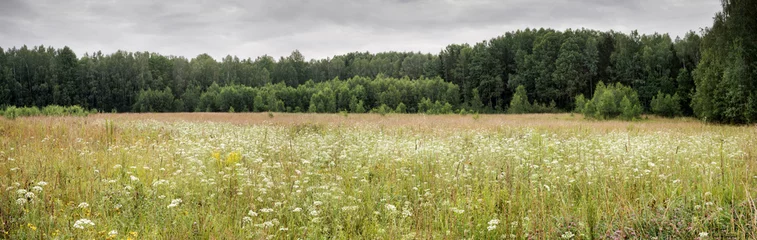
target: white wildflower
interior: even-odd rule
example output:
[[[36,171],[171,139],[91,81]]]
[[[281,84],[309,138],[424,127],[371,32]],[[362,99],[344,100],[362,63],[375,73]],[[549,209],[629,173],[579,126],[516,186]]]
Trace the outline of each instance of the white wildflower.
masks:
[[[85,209],[83,208],[88,208],[89,206],[90,205],[86,202],[83,202],[79,204],[78,207],[78,208]]]
[[[264,222],[261,226],[265,228],[271,227],[275,226],[274,225],[272,221],[268,221]]]
[[[252,218],[248,216],[244,216],[246,217],[243,217],[243,221],[244,223],[248,223],[252,222]]]
[[[88,226],[95,226],[94,222],[88,219],[78,219],[80,220],[76,220],[73,226],[74,228],[83,229]]]
[[[487,223],[490,225],[498,225],[500,223],[499,219],[495,219],[497,218],[491,220]]]
[[[251,210],[249,210],[248,215],[252,217],[258,216],[258,215],[255,211]]]
[[[139,181],[139,178],[136,177],[132,175],[130,175],[130,180],[135,182]]]
[[[118,233],[116,230],[111,230],[108,234],[108,236],[113,237],[119,234]]]
[[[269,208],[263,208],[259,210],[263,213],[270,213],[274,211],[273,209]]]
[[[32,191],[33,191],[38,193],[43,191],[43,188],[40,186],[34,186],[33,188],[32,186]]]
[[[170,183],[166,180],[162,179],[161,180],[157,180],[153,182],[152,186],[155,187],[162,185],[164,185]]]
[[[303,209],[298,207],[294,209],[293,208],[292,212],[301,212],[302,210]]]
[[[173,199],[169,205],[168,204],[168,208],[171,208],[176,207],[180,204],[182,203],[182,199]]]
[[[25,205],[27,202],[28,201],[24,198],[19,198],[16,200],[16,204],[19,205]]]
[[[699,235],[700,238],[706,238],[710,235],[706,232],[700,232]]]
[[[461,209],[455,208],[454,207],[449,209],[452,209],[450,210],[457,214],[462,214],[466,211],[463,209]]]
[[[318,216],[319,214],[319,212],[315,210],[313,210],[308,213],[312,216]]]
[[[402,213],[403,217],[408,217],[413,216],[412,212],[409,209],[405,208]]]
[[[566,231],[568,232],[563,233],[561,237],[563,239],[570,239],[574,237],[576,235],[570,231]]]
[[[390,204],[386,204],[385,206],[386,210],[392,213],[396,212],[397,209],[395,205]]]
[[[358,209],[359,207],[355,205],[351,206],[346,206],[341,208],[342,211],[354,211]]]
[[[43,181],[40,181],[35,185],[40,186],[44,186],[48,185],[48,183]]]

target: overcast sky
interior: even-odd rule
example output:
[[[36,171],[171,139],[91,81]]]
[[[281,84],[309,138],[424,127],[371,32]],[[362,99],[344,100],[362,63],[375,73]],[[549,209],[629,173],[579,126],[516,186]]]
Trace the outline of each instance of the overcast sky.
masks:
[[[205,52],[218,59],[228,54],[246,58],[267,54],[277,58],[298,48],[307,59],[320,58],[357,51],[416,51],[436,53],[450,43],[473,43],[492,38],[517,29],[546,27],[562,30],[569,28],[584,28],[628,32],[635,29],[642,33],[668,33],[673,37],[711,25],[713,16],[720,8],[720,0],[423,0],[274,0],[270,1],[220,0],[191,1],[166,0],[0,0],[0,47],[7,48],[24,45],[69,46],[79,54],[101,50],[106,54],[117,50],[157,52],[166,55],[176,55],[190,58]]]

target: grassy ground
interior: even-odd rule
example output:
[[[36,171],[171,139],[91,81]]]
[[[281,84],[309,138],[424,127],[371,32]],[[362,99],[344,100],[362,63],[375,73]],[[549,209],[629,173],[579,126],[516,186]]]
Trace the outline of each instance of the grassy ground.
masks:
[[[757,239],[757,210],[753,199],[757,191],[757,128],[707,125],[688,119],[653,119],[640,122],[592,122],[570,114],[451,116],[402,115],[228,114],[200,113],[196,114],[100,114],[87,117],[35,117],[0,121],[0,238],[22,239],[79,238],[140,239],[298,239],[618,239],[706,239],[726,236],[741,239]]]

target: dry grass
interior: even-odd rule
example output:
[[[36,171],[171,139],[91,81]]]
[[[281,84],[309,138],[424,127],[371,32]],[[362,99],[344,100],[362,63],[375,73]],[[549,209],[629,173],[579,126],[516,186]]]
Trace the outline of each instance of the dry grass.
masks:
[[[525,114],[519,115],[505,114],[479,115],[478,120],[471,115],[434,115],[412,114],[391,114],[383,116],[376,114],[350,114],[346,116],[339,114],[315,114],[273,113],[273,118],[266,113],[131,113],[129,114],[101,114],[90,116],[90,119],[139,120],[178,121],[207,122],[222,122],[247,125],[254,124],[261,124],[282,125],[286,126],[308,124],[324,124],[334,126],[368,126],[391,127],[406,127],[422,129],[494,129],[504,127],[528,127],[544,129],[572,129],[583,128],[591,130],[609,131],[635,129],[657,131],[663,130],[686,131],[719,128],[734,128],[729,126],[708,125],[691,118],[666,119],[653,116],[649,116],[649,120],[632,122],[624,121],[594,121],[584,119],[582,115],[562,114]]]

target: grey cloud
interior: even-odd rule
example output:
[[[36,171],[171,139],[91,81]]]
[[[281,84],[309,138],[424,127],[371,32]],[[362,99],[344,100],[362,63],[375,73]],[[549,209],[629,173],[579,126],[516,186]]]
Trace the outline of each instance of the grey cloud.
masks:
[[[0,0],[0,47],[43,44],[59,47],[67,45],[82,53],[100,50],[111,52],[120,49],[131,51],[148,51],[191,57],[206,52],[217,58],[230,54],[246,58],[267,54],[277,57],[298,49],[309,58],[319,58],[355,51],[410,51],[437,52],[447,44],[467,42],[472,43],[494,37],[509,31],[525,28],[585,28],[626,31],[637,29],[643,33],[669,33],[674,36],[709,25],[714,14],[720,7],[718,0],[583,0],[579,1],[557,0],[350,0],[299,0],[257,1],[227,0],[186,2],[175,0],[150,1],[146,0]]]

